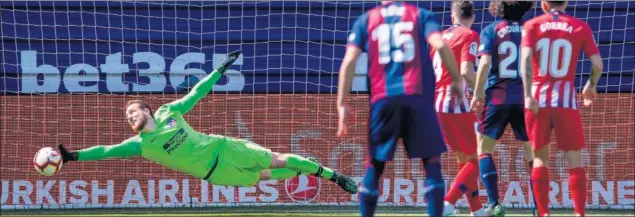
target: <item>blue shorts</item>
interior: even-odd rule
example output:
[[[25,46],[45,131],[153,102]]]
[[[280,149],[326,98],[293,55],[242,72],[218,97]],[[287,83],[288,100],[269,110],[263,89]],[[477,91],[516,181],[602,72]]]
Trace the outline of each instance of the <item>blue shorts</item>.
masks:
[[[522,141],[528,141],[528,138],[525,124],[524,113],[524,105],[520,104],[504,104],[500,105],[488,105],[483,110],[480,117],[478,131],[482,134],[496,140],[499,140],[503,134],[508,123],[510,123],[513,131],[517,140]]]
[[[377,161],[384,162],[392,160],[399,138],[403,139],[404,146],[409,159],[420,158],[424,159],[439,156],[447,150],[440,127],[438,122],[437,115],[432,102],[425,102],[423,98],[412,96],[400,96],[379,100],[371,105],[369,123],[369,153],[371,158]]]

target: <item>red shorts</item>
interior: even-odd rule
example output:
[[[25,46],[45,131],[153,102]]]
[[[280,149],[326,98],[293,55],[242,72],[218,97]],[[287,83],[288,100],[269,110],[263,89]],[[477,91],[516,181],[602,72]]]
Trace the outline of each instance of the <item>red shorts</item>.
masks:
[[[526,109],[525,114],[526,126],[529,139],[534,150],[538,150],[548,145],[551,141],[551,131],[554,130],[556,135],[556,144],[558,149],[564,151],[569,151],[580,150],[586,147],[585,142],[583,129],[579,111],[567,108],[540,108],[537,116],[532,112]]]
[[[467,155],[475,154],[477,150],[476,135],[476,118],[475,114],[471,112],[465,113],[437,113],[444,138],[451,150],[461,152]]]

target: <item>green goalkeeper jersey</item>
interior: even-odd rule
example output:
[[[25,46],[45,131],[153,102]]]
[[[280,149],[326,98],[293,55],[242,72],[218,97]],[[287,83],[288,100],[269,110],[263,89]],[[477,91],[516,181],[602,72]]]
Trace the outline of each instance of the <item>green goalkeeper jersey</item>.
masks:
[[[199,178],[205,178],[214,165],[220,144],[226,141],[225,136],[204,134],[194,130],[185,120],[183,116],[193,108],[199,100],[205,96],[220,77],[221,73],[215,71],[195,85],[187,95],[180,99],[162,106],[155,112],[156,129],[147,133],[143,132],[116,145],[106,146],[96,146],[78,151],[78,160],[98,160],[116,157],[140,156],[175,170],[189,174]]]

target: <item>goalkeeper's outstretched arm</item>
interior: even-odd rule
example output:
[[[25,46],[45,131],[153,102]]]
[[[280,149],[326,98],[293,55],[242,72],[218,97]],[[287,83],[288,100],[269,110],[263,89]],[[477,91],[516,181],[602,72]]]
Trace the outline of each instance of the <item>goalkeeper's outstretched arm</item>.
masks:
[[[169,104],[174,109],[178,111],[182,114],[185,114],[191,110],[195,106],[198,101],[208,94],[224,72],[229,68],[240,55],[242,51],[235,51],[230,53],[220,67],[216,69],[210,74],[197,83],[187,95]]]
[[[115,145],[100,145],[72,152],[70,152],[65,148],[63,144],[59,144],[59,150],[63,158],[63,162],[72,161],[93,161],[106,159],[113,158],[126,158],[141,155],[141,143],[139,137],[135,136],[120,143]]]

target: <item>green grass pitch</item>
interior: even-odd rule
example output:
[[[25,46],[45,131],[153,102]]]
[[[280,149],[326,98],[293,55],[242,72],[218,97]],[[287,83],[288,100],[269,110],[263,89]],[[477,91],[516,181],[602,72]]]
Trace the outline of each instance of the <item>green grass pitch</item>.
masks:
[[[126,216],[137,217],[164,216],[200,216],[205,217],[228,216],[313,216],[318,217],[322,216],[326,217],[335,216],[358,216],[357,207],[351,206],[317,206],[313,207],[307,206],[276,206],[242,207],[219,207],[197,208],[139,208],[117,209],[87,209],[65,210],[4,210],[0,212],[0,216],[7,217],[46,216],[77,217],[81,216],[94,217]],[[425,207],[379,207],[376,216],[425,216]],[[587,216],[635,216],[635,210],[587,210]],[[506,208],[506,216],[511,216],[528,217],[532,216],[530,209],[518,209]],[[552,211],[552,216],[572,216],[572,210],[568,209],[556,209]],[[460,214],[457,216],[469,216],[467,209],[460,209]]]

